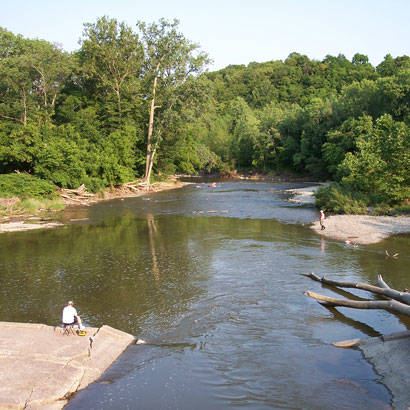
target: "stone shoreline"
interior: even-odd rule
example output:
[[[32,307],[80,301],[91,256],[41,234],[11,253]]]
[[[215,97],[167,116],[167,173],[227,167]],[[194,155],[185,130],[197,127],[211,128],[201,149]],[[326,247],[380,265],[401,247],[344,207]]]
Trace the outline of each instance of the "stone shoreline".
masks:
[[[85,388],[99,378],[103,373],[136,338],[126,333],[105,325],[100,328],[87,328],[87,336],[63,335],[61,328],[39,324],[0,322],[0,368],[4,370],[0,371],[0,408],[17,409],[42,409],[53,410],[62,409],[67,403],[72,394]]]

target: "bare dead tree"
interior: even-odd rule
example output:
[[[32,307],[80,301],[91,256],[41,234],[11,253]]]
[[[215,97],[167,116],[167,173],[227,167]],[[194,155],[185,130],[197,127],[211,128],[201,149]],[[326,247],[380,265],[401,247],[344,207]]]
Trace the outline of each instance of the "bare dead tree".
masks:
[[[338,299],[322,295],[309,291],[305,291],[304,294],[315,299],[324,306],[329,307],[348,307],[358,309],[383,309],[392,313],[401,314],[410,317],[410,294],[407,289],[400,291],[390,288],[383,279],[381,275],[378,275],[377,286],[367,284],[358,282],[351,282],[337,281],[321,277],[313,273],[301,273],[305,276],[329,286],[337,288],[352,288],[367,291],[387,299],[385,300],[362,300]],[[361,339],[354,339],[331,343],[337,347],[348,348],[357,346],[361,343]],[[410,331],[396,333],[392,335],[382,336],[382,340],[397,339],[410,336]]]
[[[315,280],[330,286],[345,288],[353,288],[367,291],[387,298],[387,300],[371,300],[359,301],[340,299],[336,299],[331,297],[320,295],[310,291],[303,292],[304,294],[315,299],[321,304],[325,306],[334,307],[338,306],[359,309],[383,309],[391,312],[405,315],[410,317],[410,294],[406,291],[400,292],[389,287],[384,281],[381,275],[378,276],[378,280],[377,282],[379,286],[375,286],[358,282],[347,282],[331,280],[324,277],[321,278],[313,273],[303,273],[301,274]]]

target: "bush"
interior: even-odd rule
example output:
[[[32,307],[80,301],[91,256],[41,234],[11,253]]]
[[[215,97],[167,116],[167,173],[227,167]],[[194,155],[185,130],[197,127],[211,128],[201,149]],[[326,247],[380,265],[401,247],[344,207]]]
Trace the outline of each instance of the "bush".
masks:
[[[0,197],[7,197],[16,196],[22,198],[39,198],[43,197],[48,198],[52,198],[56,196],[55,192],[57,188],[53,183],[43,180],[31,175],[23,173],[18,174],[14,173],[15,174],[0,174]]]
[[[350,214],[365,214],[369,213],[374,216],[385,215],[407,214],[410,213],[410,205],[405,201],[398,205],[392,206],[387,195],[382,193],[372,194],[354,191],[348,186],[341,183],[331,183],[329,186],[321,187],[315,192],[316,202],[316,206],[323,208],[330,212]]]
[[[405,214],[409,215],[410,213],[410,204],[404,204],[402,205],[396,206],[394,209],[394,213],[401,214]]]
[[[336,183],[333,183],[328,186],[319,188],[315,194],[317,206],[331,212],[341,214],[363,214],[367,213],[367,201],[360,194],[354,193],[348,190],[340,184]]]
[[[357,151],[347,153],[343,161],[339,166],[339,171],[343,175],[342,180],[343,186],[348,186],[353,191],[359,191],[371,196],[382,196],[383,198],[369,199],[374,202],[386,202],[392,205],[397,205],[410,197],[410,175],[408,171],[410,166],[410,148],[409,127],[404,123],[394,121],[390,115],[383,115],[375,121],[372,129],[368,130],[367,134],[362,135],[356,139]]]

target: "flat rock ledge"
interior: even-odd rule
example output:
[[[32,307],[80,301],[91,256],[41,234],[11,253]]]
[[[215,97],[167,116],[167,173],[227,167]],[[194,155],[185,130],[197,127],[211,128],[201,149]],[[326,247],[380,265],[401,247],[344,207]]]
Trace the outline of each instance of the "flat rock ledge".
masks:
[[[63,408],[67,403],[70,396],[77,391],[83,389],[99,378],[102,374],[135,339],[132,335],[126,333],[105,325],[100,328],[87,328],[87,336],[63,335],[61,328],[39,324],[0,322],[0,399],[0,409],[36,409],[51,410]]]

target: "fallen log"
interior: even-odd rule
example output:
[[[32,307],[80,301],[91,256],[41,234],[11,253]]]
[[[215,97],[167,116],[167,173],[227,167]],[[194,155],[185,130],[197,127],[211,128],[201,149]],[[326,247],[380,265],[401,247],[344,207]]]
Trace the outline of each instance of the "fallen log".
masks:
[[[391,312],[405,315],[410,317],[410,295],[406,292],[400,292],[389,287],[384,281],[380,274],[378,278],[378,283],[383,286],[379,287],[361,283],[336,281],[323,277],[321,278],[313,273],[307,274],[302,272],[302,275],[309,277],[314,280],[335,287],[354,288],[368,291],[388,298],[388,300],[364,300],[360,301],[345,299],[336,299],[331,297],[320,295],[310,291],[303,292],[304,294],[315,299],[322,305],[330,307],[348,307],[358,309],[383,309]]]
[[[368,342],[366,339],[362,340],[363,339],[355,338],[357,339],[346,340],[332,343],[333,346],[339,347],[346,348],[359,346],[360,344],[364,344]],[[401,332],[397,332],[392,334],[379,336],[378,339],[383,342],[402,339],[409,338],[410,338],[410,331],[405,331]]]
[[[390,298],[406,304],[410,305],[410,293],[405,292],[401,292],[390,288],[383,280],[381,275],[378,275],[378,282],[383,286],[375,286],[358,282],[349,282],[337,281],[329,279],[323,276],[322,278],[313,273],[302,273],[302,275],[309,277],[316,281],[318,281],[331,286],[346,288],[354,288],[367,291]]]
[[[127,188],[135,192],[139,192],[142,190],[132,185],[125,185],[126,187]]]
[[[61,197],[63,198],[77,202],[83,202],[83,200],[82,199],[74,198],[70,196],[64,194],[60,194]]]
[[[66,193],[73,194],[79,196],[87,196],[91,197],[95,195],[94,194],[88,193],[86,188],[84,184],[81,185],[81,186],[75,189],[64,189],[62,190]]]
[[[338,299],[333,298],[321,295],[315,293],[307,290],[304,294],[318,300],[319,303],[325,306],[332,307],[348,307],[358,309],[382,309],[401,314],[405,315],[410,317],[410,306],[393,300],[377,301],[357,301]]]

